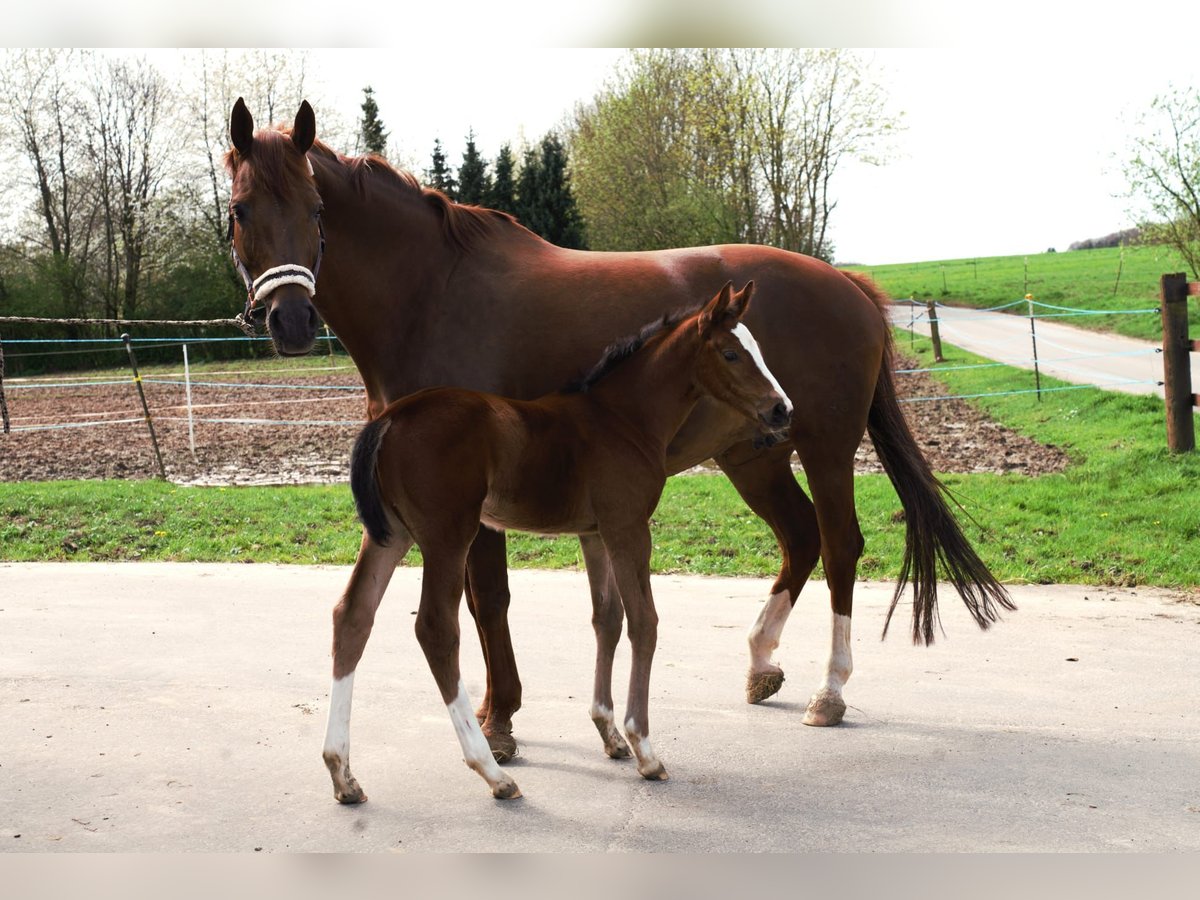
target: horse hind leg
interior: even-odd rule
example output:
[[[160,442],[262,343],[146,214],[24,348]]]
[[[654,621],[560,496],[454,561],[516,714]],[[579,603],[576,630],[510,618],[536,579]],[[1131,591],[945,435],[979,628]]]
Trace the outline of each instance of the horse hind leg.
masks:
[[[854,505],[853,457],[833,458],[826,447],[818,452],[807,454],[801,449],[801,457],[807,473],[822,537],[821,554],[831,598],[832,626],[831,647],[823,680],[810,700],[803,719],[804,724],[819,726],[838,725],[846,712],[843,689],[853,670],[851,647],[851,623],[854,583],[858,561],[864,547]]]
[[[367,797],[349,769],[349,732],[355,671],[371,632],[376,612],[396,566],[411,547],[413,541],[405,534],[397,535],[388,547],[376,544],[365,535],[346,589],[333,612],[333,681],[331,686],[329,715],[323,751],[323,758],[332,778],[335,797],[341,804],[363,803]]]
[[[582,535],[580,540],[591,591],[593,611],[592,622],[595,633],[597,648],[593,695],[590,716],[602,740],[606,755],[614,759],[628,759],[631,755],[630,748],[615,724],[614,709],[611,686],[614,655],[622,633],[623,613],[621,600],[607,552],[601,540],[596,535]]]
[[[784,680],[783,669],[772,660],[772,653],[778,648],[785,623],[819,556],[820,534],[813,506],[795,479],[790,466],[791,448],[781,447],[751,456],[748,444],[723,454],[716,460],[749,507],[772,528],[781,550],[782,564],[769,596],[748,634],[750,661],[746,687],[747,703],[757,704],[779,692]]]

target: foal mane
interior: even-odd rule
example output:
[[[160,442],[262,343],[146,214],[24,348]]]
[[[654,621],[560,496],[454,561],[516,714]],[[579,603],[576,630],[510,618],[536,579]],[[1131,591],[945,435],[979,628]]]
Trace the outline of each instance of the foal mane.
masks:
[[[563,394],[585,393],[621,363],[632,356],[654,337],[674,330],[683,320],[694,314],[695,310],[679,310],[665,313],[662,317],[643,326],[637,333],[609,345],[598,362],[588,370],[574,379],[559,391]]]
[[[317,139],[310,152],[342,168],[360,197],[369,197],[372,182],[377,179],[400,187],[402,192],[420,200],[439,215],[445,240],[460,250],[467,251],[500,226],[518,224],[510,214],[487,208],[456,203],[439,190],[423,187],[412,173],[394,168],[387,160],[375,153],[350,158],[338,153]],[[281,198],[295,180],[307,178],[307,171],[299,155],[289,152],[291,129],[284,126],[256,132],[251,158],[251,184]],[[229,149],[224,159],[227,170],[231,175],[244,160],[236,149]]]

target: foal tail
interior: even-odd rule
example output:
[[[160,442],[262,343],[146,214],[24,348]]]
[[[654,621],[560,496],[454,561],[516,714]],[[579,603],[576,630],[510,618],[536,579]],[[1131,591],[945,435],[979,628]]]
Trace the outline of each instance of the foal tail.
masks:
[[[933,473],[911,434],[898,402],[893,375],[894,345],[890,325],[886,326],[884,355],[868,417],[867,432],[905,510],[906,542],[900,575],[884,627],[884,637],[898,602],[911,580],[913,591],[913,643],[933,643],[934,625],[938,620],[937,603],[938,560],[978,626],[985,629],[999,618],[998,606],[1011,611],[1017,609],[1008,594],[973,550],[946,501],[948,491]],[[887,298],[867,277],[845,273],[874,302],[887,323]]]
[[[355,442],[351,456],[350,482],[358,516],[369,536],[376,544],[385,545],[391,536],[390,530],[377,475],[377,459],[381,443],[391,424],[391,417],[385,415],[371,421],[363,428]]]

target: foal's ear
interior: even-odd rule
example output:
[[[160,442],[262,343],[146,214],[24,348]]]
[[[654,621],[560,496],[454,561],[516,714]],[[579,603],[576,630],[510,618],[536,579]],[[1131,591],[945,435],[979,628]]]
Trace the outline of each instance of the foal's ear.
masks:
[[[708,302],[700,314],[698,322],[702,336],[707,337],[711,332],[714,326],[720,323],[726,317],[732,297],[732,280],[725,284],[714,298]]]
[[[233,107],[230,119],[230,138],[237,152],[244,157],[250,154],[253,142],[254,124],[252,116],[243,99],[239,97]]]
[[[292,134],[292,141],[301,154],[307,153],[314,143],[316,130],[314,112],[307,100],[302,100],[300,107],[295,118]]]
[[[736,320],[740,320],[748,308],[753,293],[754,283],[752,280],[747,282],[743,289],[733,295],[727,310],[727,315]]]

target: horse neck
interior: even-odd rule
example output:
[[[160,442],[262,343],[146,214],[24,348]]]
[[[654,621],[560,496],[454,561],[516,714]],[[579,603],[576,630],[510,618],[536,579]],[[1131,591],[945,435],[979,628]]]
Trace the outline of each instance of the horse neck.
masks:
[[[423,316],[419,306],[431,292],[430,286],[443,283],[455,260],[455,251],[447,245],[437,214],[418,193],[398,183],[389,184],[385,175],[364,176],[373,180],[365,193],[354,183],[348,169],[339,162],[318,157],[313,170],[324,207],[323,217],[327,246],[321,277],[322,286],[313,303],[354,359],[374,401],[394,392],[390,384],[407,380],[400,366],[411,366],[415,372],[423,362],[420,356],[420,326]],[[399,334],[411,335],[413,348],[404,354],[389,352]]]
[[[682,425],[700,398],[700,392],[696,385],[695,368],[698,348],[692,332],[680,326],[670,333],[649,343],[597,382],[589,392],[593,402],[631,424],[647,439],[665,452],[666,447]]]

